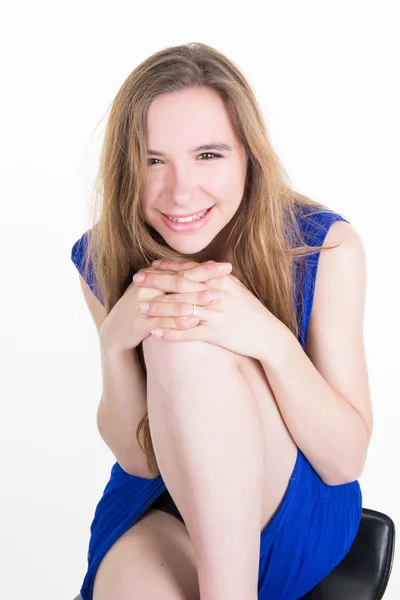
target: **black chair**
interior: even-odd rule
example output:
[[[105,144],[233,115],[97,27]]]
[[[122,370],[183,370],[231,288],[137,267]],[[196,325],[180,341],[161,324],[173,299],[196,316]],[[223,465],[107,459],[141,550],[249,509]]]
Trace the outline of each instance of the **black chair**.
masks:
[[[345,558],[314,588],[299,600],[382,600],[390,577],[393,563],[395,547],[395,525],[391,518],[383,513],[374,510],[363,508],[360,526],[353,544]],[[79,594],[74,600],[83,600]]]
[[[393,563],[395,547],[395,525],[391,518],[383,513],[374,510],[363,508],[359,530],[349,551],[343,560],[312,590],[300,600],[382,600],[390,577]]]

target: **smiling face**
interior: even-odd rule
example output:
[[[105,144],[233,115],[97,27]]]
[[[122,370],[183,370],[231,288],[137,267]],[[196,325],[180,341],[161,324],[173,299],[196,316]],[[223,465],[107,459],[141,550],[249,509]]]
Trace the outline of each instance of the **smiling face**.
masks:
[[[224,241],[229,230],[227,226],[236,212],[242,200],[246,175],[247,158],[244,146],[236,136],[222,100],[218,94],[207,88],[190,88],[181,91],[161,95],[152,100],[147,111],[146,138],[148,153],[147,179],[140,198],[145,221],[158,232],[169,246],[184,254],[195,254],[199,260],[227,260]],[[191,222],[180,223],[169,220],[167,216],[175,218],[188,218],[195,215],[200,217]],[[205,215],[201,214],[207,209],[212,209]]]

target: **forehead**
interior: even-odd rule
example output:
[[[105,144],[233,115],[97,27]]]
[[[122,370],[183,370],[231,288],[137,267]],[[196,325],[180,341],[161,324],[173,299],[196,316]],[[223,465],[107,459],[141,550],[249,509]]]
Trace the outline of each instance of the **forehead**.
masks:
[[[217,138],[227,142],[235,143],[235,134],[223,102],[219,95],[212,90],[205,88],[191,88],[175,92],[161,95],[152,100],[148,109],[146,121],[146,131],[148,146],[159,148],[162,144],[171,146],[175,142],[191,147],[202,142]]]

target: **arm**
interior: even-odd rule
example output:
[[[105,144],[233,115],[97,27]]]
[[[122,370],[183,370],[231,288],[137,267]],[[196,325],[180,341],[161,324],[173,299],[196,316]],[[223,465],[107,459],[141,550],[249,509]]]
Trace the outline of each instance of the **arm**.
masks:
[[[115,456],[123,470],[132,475],[147,478],[154,478],[153,474],[148,470],[146,457],[139,445],[136,438],[136,431],[139,423],[144,416],[147,410],[145,377],[140,365],[136,350],[121,354],[110,352],[101,345],[101,357],[103,381],[103,391],[97,414],[97,424],[100,435]],[[140,440],[143,442],[143,435]]]
[[[136,436],[137,426],[147,410],[145,377],[140,365],[136,350],[126,353],[120,353],[108,350],[104,345],[100,343],[103,380],[103,391],[97,414],[97,427],[102,438],[112,452],[122,468],[129,474],[147,478],[154,478],[153,474],[149,472],[145,455],[137,443]],[[106,310],[93,293],[84,279],[80,276],[81,287],[88,307],[100,337],[100,329],[106,317]]]
[[[264,356],[260,361],[265,371],[282,415],[294,440],[326,484],[337,485],[355,480],[362,474],[372,430],[372,412],[363,339],[363,321],[365,300],[366,274],[364,250],[360,238],[349,223],[339,221],[332,224],[325,239],[325,245],[341,243],[339,247],[320,254],[312,311],[307,331],[307,339],[305,351],[292,333],[281,322],[277,322],[276,338],[282,351],[276,353],[274,357]]]

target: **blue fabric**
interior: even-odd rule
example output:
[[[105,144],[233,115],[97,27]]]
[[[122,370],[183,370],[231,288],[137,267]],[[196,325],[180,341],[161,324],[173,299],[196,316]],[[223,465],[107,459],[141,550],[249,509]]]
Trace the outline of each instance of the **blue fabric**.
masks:
[[[324,483],[299,448],[297,458],[287,489],[280,505],[260,537],[259,600],[296,600],[305,594],[327,575],[344,557],[350,549],[360,524],[362,512],[362,495],[358,481],[330,487]],[[127,474],[116,461],[112,468],[109,481],[97,506],[90,530],[91,534],[88,553],[88,567],[80,592],[84,600],[91,600],[95,575],[100,562],[110,548],[140,517],[147,509],[167,488],[162,478],[147,479]],[[306,332],[311,312],[318,264],[320,253],[307,257],[304,263],[305,267],[296,269],[295,304],[301,318],[300,343],[305,348]],[[333,211],[324,211],[305,220],[302,215],[314,210],[303,206],[298,217],[305,240],[311,246],[321,246],[331,224],[337,220],[348,220]],[[91,232],[86,232],[73,246],[71,258],[81,274],[87,235]],[[89,285],[102,303],[102,298],[95,281],[89,280]]]
[[[71,255],[71,259],[77,268],[80,274],[85,280],[94,294],[104,306],[104,301],[99,284],[95,276],[93,268],[93,263],[89,260],[88,276],[85,276],[84,269],[86,257],[86,251],[90,235],[92,230],[89,230],[83,234],[80,239],[75,242],[72,248]]]

